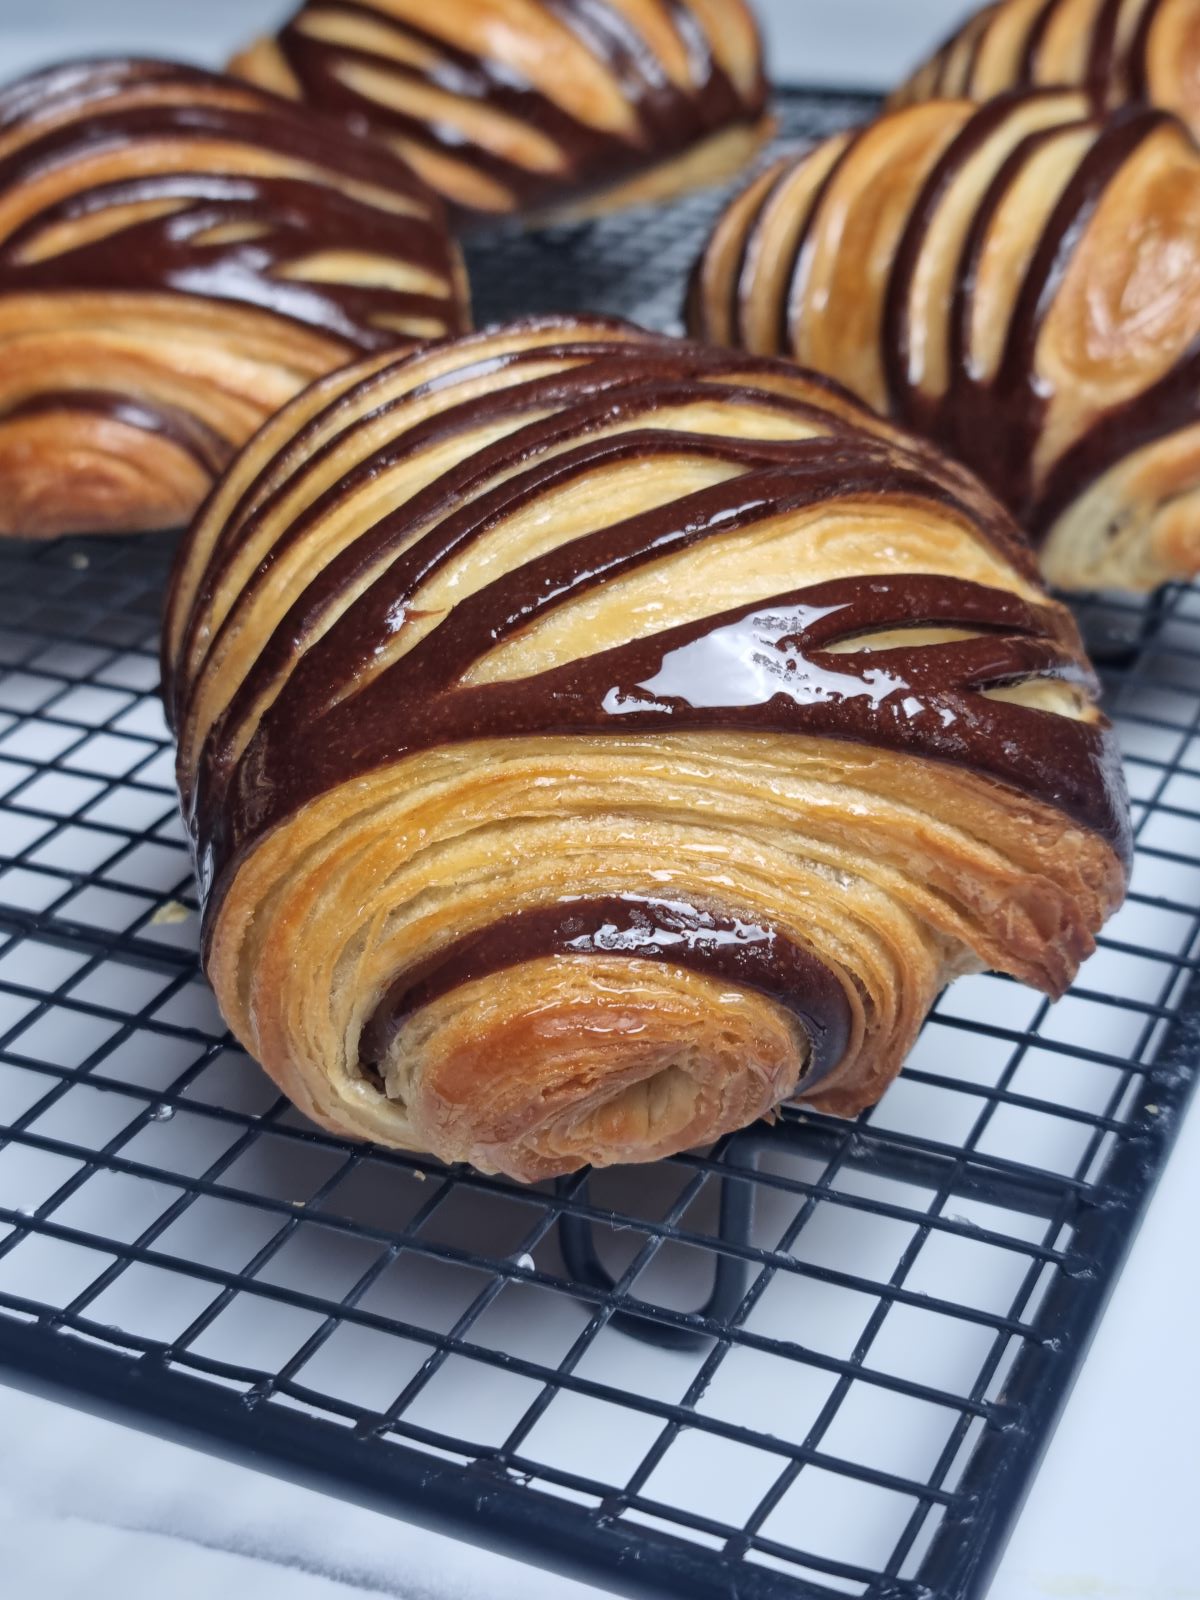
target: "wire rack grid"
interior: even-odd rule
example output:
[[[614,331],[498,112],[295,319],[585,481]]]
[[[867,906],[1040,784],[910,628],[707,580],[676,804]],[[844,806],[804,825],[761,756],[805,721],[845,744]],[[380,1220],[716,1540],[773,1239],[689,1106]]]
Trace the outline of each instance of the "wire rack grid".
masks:
[[[993,975],[961,980],[941,998],[900,1081],[855,1123],[804,1112],[657,1165],[528,1188],[329,1137],[294,1112],[227,1036],[196,966],[197,917],[156,686],[156,618],[170,542],[144,538],[5,547],[0,571],[0,1369],[15,1380],[635,1595],[787,1600],[848,1594],[879,1600],[963,1600],[982,1595],[1172,1141],[1200,1053],[1200,590],[1172,587],[1146,608],[1111,600],[1084,608],[1128,761],[1138,841],[1132,892],[1069,996],[1055,1006]],[[495,237],[471,250],[482,315],[585,304],[672,326],[686,269],[720,196],[532,238]],[[790,96],[782,108],[789,133],[820,133],[863,112],[854,97]]]

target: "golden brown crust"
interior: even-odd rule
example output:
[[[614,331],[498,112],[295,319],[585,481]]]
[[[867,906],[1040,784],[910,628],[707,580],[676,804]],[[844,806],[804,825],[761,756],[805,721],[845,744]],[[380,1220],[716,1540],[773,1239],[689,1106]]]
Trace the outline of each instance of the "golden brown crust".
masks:
[[[1200,0],[1001,0],[978,11],[893,94],[889,103],[893,109],[930,99],[965,97],[981,103],[1010,91],[1035,88],[1080,89],[1088,92],[1100,106],[1111,108],[1146,103],[1176,113],[1200,136]]]
[[[232,59],[230,72],[363,126],[402,155],[458,212],[469,217],[520,214],[528,220],[586,216],[622,205],[649,203],[728,177],[747,161],[769,133],[761,42],[745,0],[473,0],[431,7],[416,0],[364,0],[350,8],[307,0],[274,37],[261,39]]]
[[[1043,569],[1061,587],[1143,589],[1200,572],[1200,483],[1195,436],[1195,398],[1200,380],[1200,149],[1176,118],[1153,111],[1094,114],[1081,94],[1044,92],[1005,97],[979,109],[964,100],[920,102],[776,166],[729,207],[696,269],[689,306],[691,332],[716,342],[782,354],[836,376],[876,408],[926,433],[984,477],[1041,545]]]
[[[794,1095],[841,1114],[873,1102],[897,1073],[935,996],[951,977],[987,965],[1059,994],[1123,892],[1128,838],[1114,750],[1069,614],[1047,598],[1007,517],[964,475],[789,364],[726,355],[603,320],[539,319],[334,375],[294,402],[238,459],[181,548],[165,625],[165,696],[179,742],[179,784],[206,895],[205,964],[235,1033],[305,1112],[335,1130],[534,1180],[593,1164],[652,1159],[740,1127]]]
[[[284,102],[235,81],[164,63],[124,61],[71,64],[23,80],[0,92],[0,534],[45,538],[71,532],[124,532],[176,526],[188,519],[233,453],[263,421],[312,380],[365,350],[400,347],[466,326],[464,274],[437,200],[396,159],[333,126],[323,133]]]

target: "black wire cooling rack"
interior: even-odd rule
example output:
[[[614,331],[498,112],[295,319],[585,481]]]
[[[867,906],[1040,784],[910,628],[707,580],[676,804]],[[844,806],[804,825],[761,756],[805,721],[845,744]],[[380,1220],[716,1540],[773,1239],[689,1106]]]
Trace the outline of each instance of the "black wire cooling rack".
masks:
[[[156,616],[169,547],[147,538],[5,547],[0,556],[0,1368],[15,1381],[634,1595],[759,1600],[851,1594],[882,1600],[961,1600],[982,1595],[1171,1143],[1200,1057],[1200,591],[1172,587],[1146,608],[1115,602],[1085,607],[1127,756],[1139,845],[1132,894],[1070,995],[1055,1007],[1002,978],[971,977],[943,995],[902,1077],[879,1106],[851,1124],[805,1111],[659,1165],[528,1189],[414,1157],[346,1144],[305,1124],[227,1037],[195,965],[196,915],[156,688]],[[480,241],[471,249],[480,315],[584,304],[671,326],[689,263],[719,196],[582,228]],[[863,111],[861,98],[794,96],[783,107],[789,133],[821,133]]]

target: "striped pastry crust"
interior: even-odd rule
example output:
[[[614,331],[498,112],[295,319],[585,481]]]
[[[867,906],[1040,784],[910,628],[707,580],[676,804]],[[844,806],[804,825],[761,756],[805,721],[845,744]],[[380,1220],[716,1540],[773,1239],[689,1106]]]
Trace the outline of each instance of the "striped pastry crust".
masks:
[[[243,83],[166,62],[119,60],[64,64],[0,89],[0,533],[28,537],[154,529],[185,523],[231,456],[266,418],[315,378],[366,352],[407,346],[469,327],[465,275],[439,200],[391,153]]]
[[[164,696],[179,742],[178,777],[204,898],[204,960],[224,1014],[243,1043],[305,1112],[334,1130],[534,1180],[592,1163],[647,1161],[743,1126],[794,1096],[846,1114],[876,1099],[899,1068],[936,993],[956,973],[991,966],[1058,994],[1123,893],[1129,844],[1120,766],[1070,614],[1047,596],[1012,522],[971,477],[859,409],[842,391],[785,363],[737,356],[600,320],[539,319],[334,374],[292,403],[238,458],[180,549],[165,620]]]
[[[1039,91],[1000,98],[981,108],[962,100],[914,105],[775,165],[733,202],[719,223],[693,277],[688,321],[696,336],[758,352],[783,352],[844,382],[871,405],[931,437],[986,480],[1039,545],[1044,575],[1060,587],[1146,589],[1200,572],[1200,148],[1179,119],[1144,107],[1094,114],[1081,94]]]
[[[367,129],[402,155],[461,215],[565,217],[658,200],[730,176],[743,165],[770,131],[761,42],[746,0],[449,0],[439,7],[424,0],[308,0],[274,37],[261,39],[232,61],[230,71]]]
[[[963,97],[982,102],[1012,90],[1044,87],[1086,89],[1103,108],[1145,103],[1175,112],[1200,136],[1200,0],[1001,0],[978,11],[892,96],[891,105],[897,107],[933,99]]]

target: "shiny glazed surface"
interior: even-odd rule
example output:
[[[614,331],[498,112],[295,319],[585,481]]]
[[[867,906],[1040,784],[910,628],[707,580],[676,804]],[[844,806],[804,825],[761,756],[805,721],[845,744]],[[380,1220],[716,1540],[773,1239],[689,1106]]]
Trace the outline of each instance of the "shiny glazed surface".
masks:
[[[735,171],[764,133],[767,91],[756,24],[743,0],[476,0],[431,8],[414,0],[308,0],[273,38],[260,41],[234,59],[231,70],[364,129],[400,153],[463,214],[537,213],[632,183],[628,199],[649,198]],[[661,168],[664,187],[637,188],[640,177]]]
[[[332,376],[300,399],[240,458],[180,550],[165,626],[164,689],[180,743],[179,782],[205,895],[205,961],[231,1023],[302,1106],[330,1123],[532,1177],[589,1161],[646,1159],[740,1125],[797,1091],[846,1110],[881,1092],[941,983],[983,960],[1057,989],[1119,894],[1130,841],[1119,764],[1070,615],[1046,596],[1013,524],[972,478],[791,365],[652,336],[616,322],[545,318]]]
[[[1046,573],[1065,587],[1147,587],[1200,569],[1200,148],[1170,114],[1141,107],[1097,115],[1080,95],[1044,92],[1003,97],[977,109],[963,100],[914,105],[774,166],[729,207],[694,274],[688,313],[693,333],[762,353],[785,352],[845,381],[868,403],[929,436],[982,476],[1040,544]]]
[[[977,11],[891,98],[895,107],[929,99],[963,96],[982,102],[1015,88],[1083,88],[1102,108],[1144,103],[1177,113],[1200,135],[1200,0],[1000,0]]]
[[[360,353],[401,347],[467,326],[465,277],[437,198],[393,155],[244,84],[169,62],[114,60],[56,66],[0,90],[0,491],[0,529],[21,535],[168,525],[189,515],[209,482],[258,424],[309,380]]]

